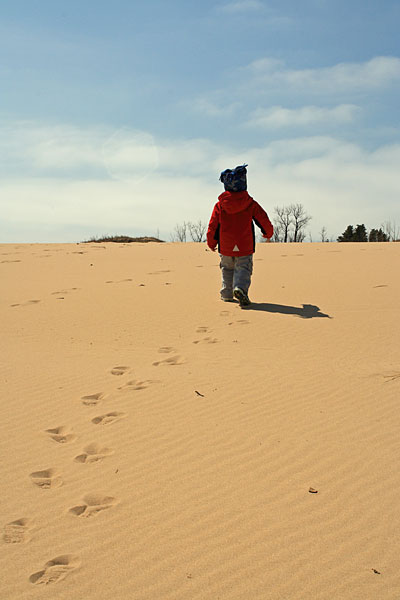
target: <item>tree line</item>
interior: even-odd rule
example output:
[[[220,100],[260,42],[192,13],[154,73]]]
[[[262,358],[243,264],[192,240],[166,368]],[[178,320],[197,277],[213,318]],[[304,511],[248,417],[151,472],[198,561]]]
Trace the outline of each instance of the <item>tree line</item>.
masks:
[[[305,230],[312,217],[307,214],[302,204],[292,204],[288,206],[278,207],[274,207],[274,215],[272,221],[274,225],[274,229],[273,242],[303,242],[306,236]],[[175,225],[174,229],[171,235],[171,241],[176,242],[186,242],[190,239],[194,242],[202,242],[206,240],[207,224],[200,220],[194,223],[190,221]]]
[[[378,229],[373,227],[368,233],[364,224],[357,224],[355,228],[350,224],[346,229],[337,239],[338,242],[382,242],[397,241],[400,232],[396,224],[389,221],[388,221]]]
[[[275,206],[272,219],[274,227],[273,241],[279,243],[303,242],[307,236],[306,229],[312,218],[306,211],[302,204],[298,203],[285,206]],[[337,238],[337,242],[380,242],[397,241],[400,237],[400,230],[395,222],[387,221],[378,228],[373,228],[368,232],[364,224],[349,225],[343,233]],[[176,224],[171,236],[171,241],[176,242],[202,242],[206,241],[207,223],[199,219],[197,222],[185,221],[181,224]],[[324,225],[319,233],[322,242],[334,241],[328,239],[327,231]],[[309,232],[309,242],[313,241]],[[258,241],[265,241],[261,237]]]

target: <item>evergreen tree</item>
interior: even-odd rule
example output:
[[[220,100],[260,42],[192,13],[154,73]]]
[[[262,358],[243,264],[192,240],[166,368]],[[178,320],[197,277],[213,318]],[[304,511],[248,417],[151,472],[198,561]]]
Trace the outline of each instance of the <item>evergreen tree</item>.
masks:
[[[370,230],[369,235],[368,235],[364,224],[360,225],[357,225],[355,229],[350,224],[347,228],[343,234],[337,238],[339,242],[385,242],[390,241],[389,235],[380,228],[379,230],[374,228]]]
[[[378,230],[376,229],[371,229],[369,234],[368,241],[371,242],[377,242],[378,240]]]
[[[375,229],[371,229],[370,234],[369,232],[369,237],[368,241],[371,242],[385,242],[389,241],[389,236],[380,228],[379,230]]]
[[[342,235],[337,238],[338,243],[339,242],[347,242],[354,241],[354,233],[353,226],[349,225]]]
[[[380,228],[377,232],[377,240],[375,241],[382,242],[388,242],[390,239],[388,235]]]
[[[354,237],[353,241],[360,242],[367,242],[368,240],[367,232],[364,224],[360,225],[357,225],[355,230],[354,233]]]

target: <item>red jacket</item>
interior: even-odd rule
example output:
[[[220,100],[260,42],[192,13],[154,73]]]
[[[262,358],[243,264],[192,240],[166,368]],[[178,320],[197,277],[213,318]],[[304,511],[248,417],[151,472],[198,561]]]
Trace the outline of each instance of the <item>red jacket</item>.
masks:
[[[218,249],[221,254],[227,256],[243,256],[253,254],[255,250],[255,234],[253,220],[261,230],[264,238],[271,238],[273,234],[273,227],[265,211],[246,191],[236,192],[226,191],[219,196],[218,201],[215,205],[209,224],[207,235],[207,244],[214,251],[218,243]]]

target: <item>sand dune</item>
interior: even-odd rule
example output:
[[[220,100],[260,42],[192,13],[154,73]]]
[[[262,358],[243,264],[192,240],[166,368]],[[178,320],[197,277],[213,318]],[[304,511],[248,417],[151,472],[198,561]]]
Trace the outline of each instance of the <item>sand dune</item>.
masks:
[[[119,599],[150,600],[396,600],[400,597],[399,536],[400,317],[399,244],[325,244],[260,244],[256,249],[250,308],[219,301],[220,276],[217,256],[200,244],[0,244],[1,386],[1,568],[0,599],[100,600]]]

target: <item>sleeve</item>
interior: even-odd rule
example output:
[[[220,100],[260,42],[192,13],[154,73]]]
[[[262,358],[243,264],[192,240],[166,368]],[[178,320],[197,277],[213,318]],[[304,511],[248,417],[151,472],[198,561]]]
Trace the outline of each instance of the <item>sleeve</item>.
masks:
[[[207,244],[213,251],[216,247],[218,242],[218,237],[217,233],[219,229],[219,203],[215,204],[209,223],[207,234]]]
[[[272,237],[274,229],[272,224],[267,214],[263,208],[255,201],[254,202],[253,219],[256,224],[260,229],[264,238],[270,239]]]

